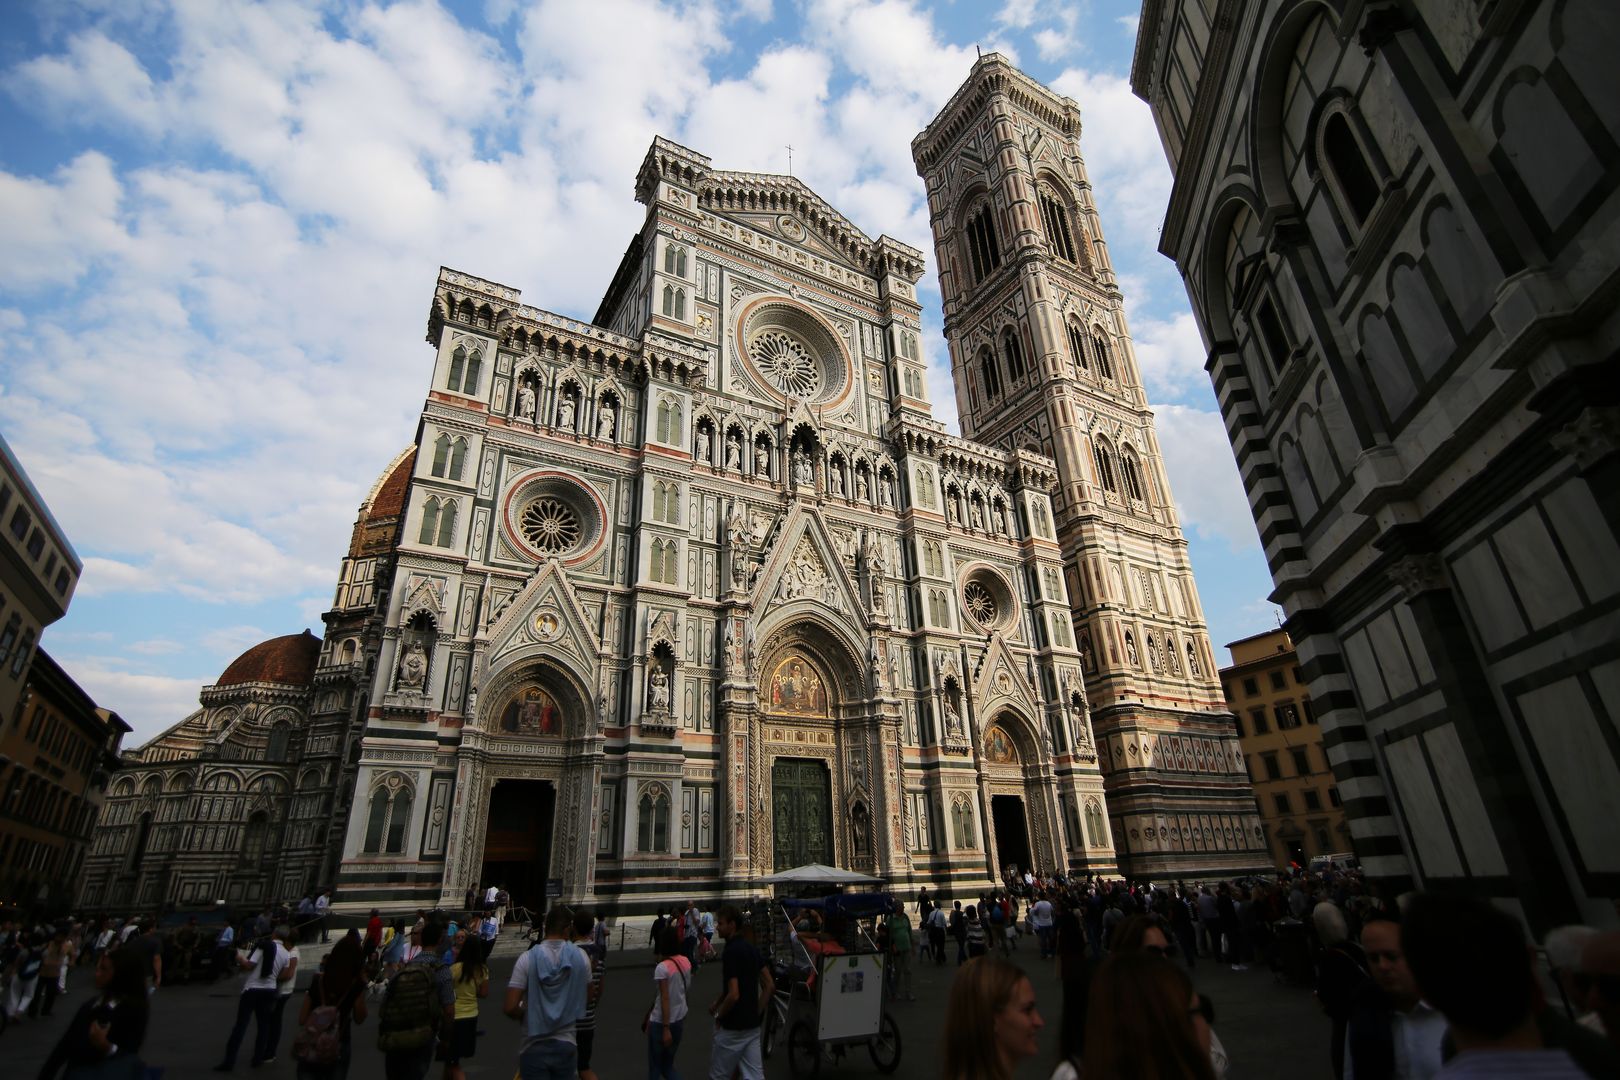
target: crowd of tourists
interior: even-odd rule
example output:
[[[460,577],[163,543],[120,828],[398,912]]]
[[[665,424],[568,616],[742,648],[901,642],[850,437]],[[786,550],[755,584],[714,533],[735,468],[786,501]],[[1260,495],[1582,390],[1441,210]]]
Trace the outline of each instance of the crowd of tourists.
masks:
[[[1262,1062],[1231,1062],[1217,1031],[1215,1002],[1196,984],[1201,961],[1243,970],[1253,963],[1312,990],[1331,1024],[1323,1056],[1339,1079],[1496,1076],[1620,1076],[1620,933],[1561,927],[1543,943],[1552,981],[1541,979],[1538,954],[1516,918],[1481,900],[1423,894],[1388,902],[1352,871],[1276,879],[1167,886],[1029,876],[962,900],[920,893],[857,930],[889,960],[883,986],[897,1000],[915,1000],[914,967],[949,968],[951,983],[942,1026],[943,1075],[949,1080],[1009,1080],[1024,1062],[1047,1057],[1055,1080],[1091,1077],[1217,1077],[1265,1072]],[[423,1080],[439,1068],[445,1080],[465,1080],[464,1065],[476,1056],[491,979],[489,959],[505,913],[499,890],[478,890],[462,913],[429,912],[388,920],[374,910],[363,926],[343,931],[323,954],[308,947],[298,910],[261,912],[212,936],[188,921],[164,936],[152,918],[45,926],[0,925],[4,1015],[10,1022],[45,1023],[72,979],[89,983],[57,1038],[40,1078],[139,1075],[116,1063],[138,1062],[158,989],[202,970],[195,953],[212,948],[207,977],[238,976],[241,990],[216,1072],[292,1058],[299,1080],[341,1080],[348,1074],[357,1027],[371,1026],[390,1080]],[[640,1016],[649,1078],[676,1077],[690,1008],[705,1004],[715,1024],[707,1073],[717,1080],[763,1078],[761,1028],[781,977],[813,996],[817,958],[845,950],[850,929],[824,922],[813,908],[797,913],[788,965],[770,963],[751,916],[729,905],[710,910],[691,901],[658,915],[651,929],[652,973],[626,992],[648,1002]],[[608,923],[595,912],[556,905],[514,965],[498,1009],[521,1029],[517,1071],[522,1080],[593,1079],[596,1015],[606,981]],[[720,991],[710,1003],[695,1000],[692,978],[699,965],[719,962]],[[1060,1000],[1041,1003],[1025,970],[1055,964]]]

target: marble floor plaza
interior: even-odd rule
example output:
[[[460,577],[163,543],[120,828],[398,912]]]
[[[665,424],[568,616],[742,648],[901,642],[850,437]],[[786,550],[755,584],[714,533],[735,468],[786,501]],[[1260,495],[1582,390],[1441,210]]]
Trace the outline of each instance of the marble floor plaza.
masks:
[[[1331,1077],[1327,1053],[1329,1026],[1308,989],[1280,984],[1261,966],[1239,973],[1221,965],[1201,962],[1192,974],[1201,993],[1213,1000],[1217,1013],[1216,1030],[1231,1055],[1231,1078],[1286,1076],[1299,1080]],[[165,1080],[189,1080],[212,1075],[235,1015],[238,981],[164,989],[154,997],[153,1024],[143,1056],[150,1065],[163,1067]],[[645,1041],[638,1027],[651,995],[652,954],[640,950],[610,953],[608,977],[601,1006],[594,1069],[603,1080],[637,1077],[646,1074]],[[945,967],[915,966],[916,1001],[891,1005],[902,1032],[903,1056],[897,1077],[940,1076],[939,1033],[955,965],[953,950]],[[491,997],[484,1003],[477,1057],[465,1063],[469,1078],[508,1080],[515,1070],[520,1027],[500,1014],[499,1000],[521,944],[515,935],[507,935],[494,958]],[[34,1078],[62,1027],[84,997],[89,972],[79,972],[52,1020],[14,1023],[0,1041],[0,1059],[7,1077]],[[1046,1026],[1041,1035],[1042,1056],[1018,1071],[1018,1080],[1045,1080],[1056,1056],[1060,994],[1054,963],[1042,961],[1028,939],[1013,958],[1031,977]],[[712,962],[695,972],[690,998],[695,1011],[676,1061],[684,1077],[707,1076],[712,1027],[703,1011],[719,992],[720,966]],[[375,1009],[370,1021],[356,1031],[351,1080],[382,1080],[384,1060],[375,1048]],[[295,1074],[289,1046],[296,1031],[296,1002],[290,1002],[278,1061],[254,1071],[243,1058],[236,1073],[259,1080],[290,1080]],[[878,1076],[867,1055],[853,1054],[840,1069],[824,1066],[822,1075]],[[779,1050],[765,1068],[772,1079],[790,1075],[784,1053]]]

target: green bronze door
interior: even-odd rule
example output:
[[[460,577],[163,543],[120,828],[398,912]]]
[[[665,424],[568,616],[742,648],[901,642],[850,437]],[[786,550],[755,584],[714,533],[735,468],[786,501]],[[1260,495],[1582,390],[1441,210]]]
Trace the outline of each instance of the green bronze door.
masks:
[[[833,864],[830,787],[830,776],[824,763],[815,760],[780,758],[773,763],[772,776],[774,871],[780,871],[810,863]]]

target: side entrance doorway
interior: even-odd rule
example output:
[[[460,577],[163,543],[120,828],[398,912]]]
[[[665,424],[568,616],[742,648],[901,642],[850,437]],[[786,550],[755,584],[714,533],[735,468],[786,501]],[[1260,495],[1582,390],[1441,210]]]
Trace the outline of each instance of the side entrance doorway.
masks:
[[[552,782],[541,780],[498,780],[491,792],[482,868],[479,883],[480,890],[495,885],[506,889],[515,903],[539,913],[546,908],[545,885],[549,872],[549,860],[554,820],[556,789]]]
[[[810,759],[778,758],[772,766],[772,798],[773,872],[811,863],[832,864],[834,859],[830,785],[830,775],[825,762]]]
[[[1023,797],[1015,795],[991,795],[991,807],[997,855],[1000,865],[993,868],[998,881],[1007,867],[1015,866],[1020,874],[1031,869],[1029,837]]]

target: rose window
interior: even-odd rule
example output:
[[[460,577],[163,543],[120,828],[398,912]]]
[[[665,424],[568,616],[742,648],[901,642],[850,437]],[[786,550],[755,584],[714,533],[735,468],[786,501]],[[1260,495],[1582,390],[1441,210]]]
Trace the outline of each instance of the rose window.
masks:
[[[575,510],[557,498],[544,496],[530,503],[520,515],[519,526],[526,540],[535,548],[548,554],[557,554],[569,550],[579,543],[582,533],[580,519]]]
[[[963,589],[963,600],[968,613],[981,624],[990,625],[996,621],[998,608],[995,598],[983,584],[977,581],[969,581]]]
[[[763,331],[752,342],[751,351],[756,367],[782,393],[796,397],[811,398],[819,388],[822,380],[820,366],[802,342],[783,330],[772,328]]]

